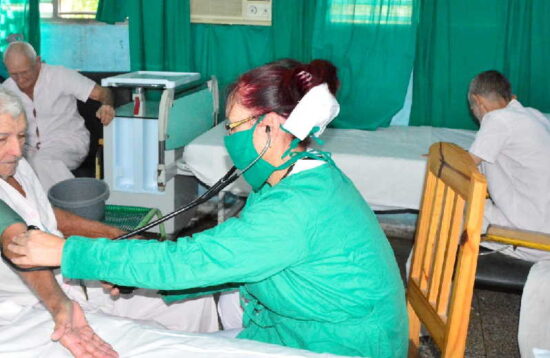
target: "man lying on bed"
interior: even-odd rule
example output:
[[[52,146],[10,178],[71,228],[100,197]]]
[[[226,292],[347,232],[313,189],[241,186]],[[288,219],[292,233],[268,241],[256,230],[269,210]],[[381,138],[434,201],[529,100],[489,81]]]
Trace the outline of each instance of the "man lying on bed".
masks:
[[[55,323],[55,329],[51,339],[58,340],[74,354],[79,356],[83,351],[83,345],[109,352],[110,348],[96,335],[87,324],[82,309],[89,311],[97,311],[129,318],[154,321],[169,329],[177,329],[195,332],[210,332],[218,329],[217,316],[212,296],[168,305],[157,295],[150,291],[138,290],[133,296],[114,300],[102,288],[99,282],[87,282],[90,286],[85,293],[78,283],[73,281],[63,281],[60,274],[54,275],[52,271],[20,272],[13,270],[4,262],[0,262],[0,302],[8,300],[22,306],[34,306],[41,302],[51,314]],[[101,223],[85,219],[65,211],[52,208],[35,174],[26,160],[22,158],[27,126],[25,115],[21,102],[14,94],[0,87],[0,201],[8,205],[25,224],[16,225],[8,230],[1,228],[3,249],[17,233],[26,231],[26,225],[33,225],[41,229],[59,236],[76,234],[78,232],[96,237],[116,237],[124,232]],[[9,220],[9,212],[0,213],[2,221]]]
[[[484,226],[491,224],[526,230],[550,233],[550,121],[540,112],[533,108],[523,107],[512,94],[510,82],[498,71],[486,71],[478,75],[471,81],[468,94],[471,110],[480,123],[480,128],[470,149],[470,153],[487,178],[490,197],[486,202]],[[502,253],[521,259],[531,261],[538,261],[542,259],[550,259],[550,253],[527,248],[503,247],[502,244],[486,242],[481,245],[494,249],[503,249]]]

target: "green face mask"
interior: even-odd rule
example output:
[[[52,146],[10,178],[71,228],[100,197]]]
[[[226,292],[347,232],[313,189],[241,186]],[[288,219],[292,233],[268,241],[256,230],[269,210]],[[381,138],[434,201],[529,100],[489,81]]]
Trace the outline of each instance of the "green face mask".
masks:
[[[243,173],[244,178],[251,186],[255,193],[259,191],[274,171],[284,169],[289,167],[300,159],[308,157],[318,159],[322,159],[332,163],[329,154],[321,151],[309,152],[308,151],[299,153],[291,152],[298,145],[299,140],[295,139],[287,151],[283,154],[282,158],[290,155],[290,159],[277,167],[273,166],[262,158],[258,158],[259,154],[256,150],[253,143],[253,134],[258,124],[264,118],[261,116],[251,129],[238,132],[225,136],[224,140],[226,148],[234,164],[239,170],[243,171],[254,161],[258,159],[254,164]]]
[[[224,140],[226,148],[235,166],[242,171],[251,163],[258,158],[259,154],[256,150],[253,143],[253,135],[256,128],[261,119],[259,119],[251,129],[238,132],[225,136]],[[273,166],[262,158],[259,158],[249,169],[244,172],[244,178],[251,186],[256,193],[264,185],[266,181],[277,168]]]

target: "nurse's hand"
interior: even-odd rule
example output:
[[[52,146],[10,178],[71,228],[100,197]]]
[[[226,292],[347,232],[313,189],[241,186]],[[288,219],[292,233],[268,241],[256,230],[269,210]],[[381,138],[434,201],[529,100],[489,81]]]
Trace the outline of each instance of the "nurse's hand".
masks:
[[[103,104],[97,111],[96,113],[96,117],[100,120],[102,124],[106,126],[107,125],[111,122],[115,115],[115,111],[113,107],[111,105],[107,105]]]
[[[104,290],[105,290],[109,293],[112,298],[116,298],[120,296],[120,291],[118,287],[111,283],[103,281],[100,282]]]
[[[7,247],[8,250],[21,256],[13,258],[12,261],[19,265],[44,266],[60,266],[62,253],[65,240],[57,236],[53,235],[37,230],[30,230],[14,237],[12,241]]]

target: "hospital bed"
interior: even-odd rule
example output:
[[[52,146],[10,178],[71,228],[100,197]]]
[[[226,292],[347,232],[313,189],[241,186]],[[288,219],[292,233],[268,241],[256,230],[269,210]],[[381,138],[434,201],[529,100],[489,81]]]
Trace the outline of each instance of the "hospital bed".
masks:
[[[339,357],[331,354],[318,354],[306,351],[241,339],[217,337],[206,334],[192,334],[167,330],[135,321],[91,313],[86,313],[87,318],[96,333],[110,343],[119,352],[120,357],[207,358],[265,358],[276,357],[280,358],[319,357]],[[50,336],[53,331],[53,321],[49,313],[45,309],[38,307],[24,307],[10,301],[2,301],[0,305],[0,357],[34,358],[35,357],[50,358],[71,357],[70,353],[58,343],[51,341]]]
[[[475,131],[430,127],[426,126],[418,127],[393,126],[372,131],[328,128],[321,137],[324,144],[319,149],[330,152],[334,161],[353,182],[361,194],[374,210],[386,211],[419,209],[426,164],[426,155],[431,144],[440,141],[456,143],[465,149],[469,148],[475,136]],[[213,184],[233,165],[223,144],[225,132],[221,123],[195,139],[185,147],[182,158],[177,162],[179,174],[193,175],[209,187]],[[241,178],[225,190],[237,196],[246,196],[250,191],[250,187]]]
[[[332,153],[333,160],[353,182],[363,197],[376,212],[379,222],[389,236],[411,238],[415,230],[417,215],[413,213],[419,209],[426,167],[428,149],[434,142],[452,142],[468,150],[474,139],[476,131],[429,127],[425,126],[419,127],[394,126],[373,131],[328,128],[321,137],[325,143],[321,149]],[[224,128],[219,124],[194,140],[185,148],[182,159],[178,161],[178,172],[193,175],[208,186],[218,180],[232,164],[223,145]],[[479,287],[521,292],[531,265],[531,263],[511,258],[499,253],[479,256],[476,283]],[[250,187],[240,178],[239,181],[227,188],[230,193],[243,197],[249,193]],[[218,220],[221,221],[229,215],[218,202]],[[550,119],[550,114],[544,114]]]

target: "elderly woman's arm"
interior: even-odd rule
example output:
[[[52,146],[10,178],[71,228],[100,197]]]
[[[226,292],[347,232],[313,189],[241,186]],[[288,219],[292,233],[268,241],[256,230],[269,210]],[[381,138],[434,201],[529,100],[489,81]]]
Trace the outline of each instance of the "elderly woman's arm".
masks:
[[[304,204],[297,198],[279,197],[275,196],[244,209],[240,218],[232,218],[220,225],[191,237],[180,238],[177,242],[164,242],[133,240],[114,241],[102,239],[91,240],[80,237],[69,237],[62,250],[62,273],[67,278],[98,279],[122,285],[155,289],[176,290],[199,287],[208,287],[231,282],[257,282],[283,270],[303,258],[307,250],[306,233],[308,218],[298,217],[290,208]],[[61,250],[60,243],[40,242],[38,234],[32,233],[30,239],[20,238],[18,251],[26,257],[19,262],[36,265],[56,265]],[[52,261],[51,256],[57,257]]]
[[[101,237],[108,238],[114,238],[125,233],[125,232],[115,227],[107,225],[98,221],[90,220],[74,214],[65,210],[58,208],[54,208],[54,211],[59,230],[67,237],[75,235],[93,238]]]
[[[105,342],[101,338],[97,337],[92,329],[88,324],[83,311],[79,305],[68,298],[59,286],[52,271],[36,271],[34,272],[18,272],[21,278],[37,296],[51,314],[55,324],[54,331],[51,336],[52,340],[58,341],[76,357],[87,356],[92,356],[117,357],[116,352]],[[0,229],[2,250],[7,257],[12,260],[17,260],[18,255],[8,249],[14,237],[24,235],[27,231],[26,225],[20,217],[7,206],[4,202],[0,202]],[[65,241],[58,237],[52,236],[56,240]],[[98,339],[88,339],[94,336]],[[39,234],[39,231],[32,231]]]

